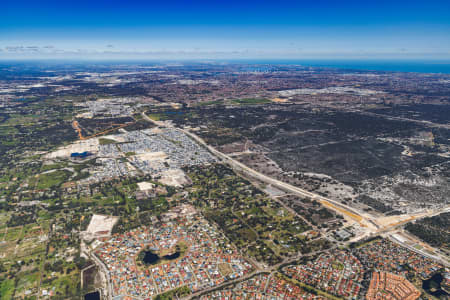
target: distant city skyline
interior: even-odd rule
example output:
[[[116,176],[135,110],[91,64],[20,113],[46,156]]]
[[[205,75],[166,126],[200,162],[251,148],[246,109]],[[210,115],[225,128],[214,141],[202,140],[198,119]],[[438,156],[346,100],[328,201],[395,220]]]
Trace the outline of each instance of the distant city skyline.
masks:
[[[6,1],[2,6],[3,13],[0,22],[0,59],[54,58],[59,59],[226,59],[267,59],[274,58],[297,59],[387,59],[450,59],[450,1],[374,1],[370,3],[363,1],[175,1],[168,2],[140,1],[97,1],[93,3],[83,0],[69,3],[61,1]]]

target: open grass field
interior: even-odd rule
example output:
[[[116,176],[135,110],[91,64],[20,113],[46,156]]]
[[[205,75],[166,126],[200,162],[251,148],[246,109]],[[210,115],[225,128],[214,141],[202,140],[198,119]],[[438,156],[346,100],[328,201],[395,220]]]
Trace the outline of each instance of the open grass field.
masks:
[[[58,170],[56,171],[39,175],[37,184],[36,185],[36,189],[47,189],[51,188],[58,187],[69,179],[72,174],[70,171],[64,170]]]
[[[16,258],[27,258],[33,256],[39,255],[45,253],[46,245],[37,238],[33,238],[29,239],[24,239],[19,245],[17,249],[16,256]]]
[[[153,113],[148,115],[149,117],[150,118],[155,121],[159,121],[164,120],[166,119],[164,114],[162,113]]]
[[[20,226],[16,227],[8,228],[5,238],[6,241],[14,241],[20,239],[22,235],[22,226]]]
[[[159,295],[155,297],[155,300],[161,300],[178,299],[188,295],[192,292],[190,290],[188,286],[184,286],[178,288]]]
[[[0,213],[0,229],[1,229],[5,228],[8,221],[10,217],[11,216],[7,213]]]
[[[12,257],[13,254],[16,246],[16,242],[14,241],[2,241],[4,242],[0,243],[0,255],[1,253],[0,259],[3,259]]]
[[[270,103],[271,101],[267,99],[261,98],[242,98],[244,99],[240,99],[232,100],[232,103],[242,105],[250,105],[263,104]]]
[[[60,169],[66,167],[68,164],[65,162],[59,162],[51,164],[46,164],[42,165],[41,170],[41,172],[43,172],[56,169]]]
[[[80,284],[79,276],[80,276],[78,272],[74,272],[70,274],[63,276],[62,274],[54,277],[45,279],[42,283],[41,290],[46,290],[52,293],[56,298],[61,297],[68,299],[77,299],[80,295],[80,288],[79,284]]]
[[[39,224],[33,223],[31,224],[29,224],[25,225],[24,230],[24,238],[27,238],[36,237],[42,234],[43,234],[43,230],[41,226]]]
[[[15,297],[25,297],[25,292],[30,290],[31,294],[36,294],[38,289],[39,279],[40,277],[39,272],[35,272],[27,273],[29,272],[25,272],[18,274],[18,280],[17,285],[15,291]]]
[[[0,283],[0,300],[7,300],[12,299],[12,298],[14,291],[14,280],[12,279],[4,278]]]
[[[100,145],[115,144],[116,142],[116,141],[111,139],[105,138],[99,138],[99,143]]]

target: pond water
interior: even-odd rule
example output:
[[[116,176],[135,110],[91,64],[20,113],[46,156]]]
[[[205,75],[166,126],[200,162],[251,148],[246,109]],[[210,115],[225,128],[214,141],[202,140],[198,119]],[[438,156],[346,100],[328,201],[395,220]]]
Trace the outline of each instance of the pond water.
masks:
[[[146,264],[153,264],[157,263],[160,259],[160,257],[156,254],[155,254],[151,251],[145,251],[145,254],[143,258],[143,262]]]
[[[100,300],[100,294],[97,290],[96,292],[89,293],[84,296],[84,299],[87,300]]]
[[[144,254],[142,261],[146,264],[154,264],[161,260],[161,257],[151,251],[145,251]],[[163,256],[162,258],[166,260],[171,260],[176,259],[180,257],[180,252],[178,251],[172,254]]]
[[[423,280],[422,284],[422,288],[428,293],[436,297],[446,296],[450,295],[441,289],[441,282],[442,282],[444,278],[442,274],[441,273],[437,273],[430,278],[431,279]]]
[[[176,252],[170,255],[166,255],[162,258],[169,260],[178,259],[176,258],[180,257],[180,252]]]

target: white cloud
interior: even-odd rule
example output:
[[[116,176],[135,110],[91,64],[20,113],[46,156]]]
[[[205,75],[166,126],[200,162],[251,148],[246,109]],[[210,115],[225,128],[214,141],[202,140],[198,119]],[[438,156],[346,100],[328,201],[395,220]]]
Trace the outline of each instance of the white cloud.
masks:
[[[204,48],[195,46],[183,49],[172,47],[168,47],[152,48],[148,45],[140,48],[136,47],[127,49],[126,46],[119,47],[115,45],[109,44],[98,47],[91,45],[91,48],[81,48],[71,47],[71,45],[57,46],[47,44],[41,45],[25,45],[18,44],[14,45],[3,45],[4,47],[0,54],[0,58],[29,59],[51,58],[62,59],[68,58],[71,59],[222,59],[245,58],[249,59],[254,58],[258,59],[271,58],[298,59],[305,59],[336,58],[336,59],[355,58],[446,58],[450,57],[449,51],[415,51],[403,48],[376,50],[378,51],[361,49],[357,50],[327,50],[303,47],[280,47],[276,48],[264,47],[244,47],[240,49],[233,49],[217,50],[213,48]]]

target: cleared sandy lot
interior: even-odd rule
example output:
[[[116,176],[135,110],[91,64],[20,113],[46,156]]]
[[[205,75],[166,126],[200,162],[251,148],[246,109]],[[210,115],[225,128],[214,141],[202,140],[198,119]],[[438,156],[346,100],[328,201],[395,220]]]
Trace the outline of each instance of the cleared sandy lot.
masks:
[[[101,237],[106,237],[111,235],[112,228],[116,224],[119,219],[119,217],[103,215],[94,214],[91,219],[87,229],[83,233],[84,239],[89,239]]]
[[[67,146],[63,147],[61,147],[57,150],[46,155],[45,158],[49,159],[60,158],[65,158],[70,157],[71,153],[79,152],[77,153],[79,153],[87,151],[93,153],[97,153],[99,149],[99,142],[98,138],[94,138],[90,139],[77,141]]]
[[[180,187],[186,184],[189,184],[189,180],[181,169],[170,169],[161,173],[161,177],[158,181],[166,185],[177,187]]]

